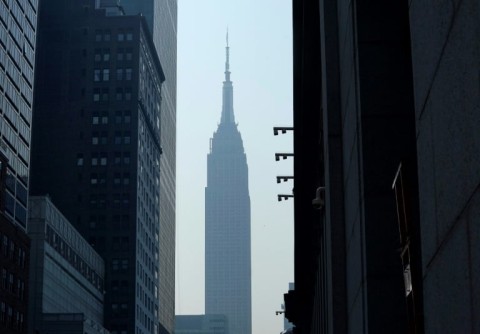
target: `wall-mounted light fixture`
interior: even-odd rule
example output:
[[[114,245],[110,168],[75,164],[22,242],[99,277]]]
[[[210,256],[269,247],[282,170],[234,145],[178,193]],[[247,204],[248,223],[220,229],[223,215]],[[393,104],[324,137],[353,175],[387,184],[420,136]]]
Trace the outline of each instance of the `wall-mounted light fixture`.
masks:
[[[292,153],[275,153],[275,160],[278,161],[281,159],[279,158],[283,158],[284,160],[288,158],[288,157],[292,157],[295,155]]]
[[[294,179],[294,177],[292,176],[276,176],[277,183],[286,182],[289,180]]]
[[[273,130],[275,136],[279,134],[280,133],[284,134],[288,131],[292,131],[295,129],[292,127],[274,127]]]
[[[278,201],[287,200],[290,198],[292,198],[295,196],[291,194],[279,194],[277,195]]]

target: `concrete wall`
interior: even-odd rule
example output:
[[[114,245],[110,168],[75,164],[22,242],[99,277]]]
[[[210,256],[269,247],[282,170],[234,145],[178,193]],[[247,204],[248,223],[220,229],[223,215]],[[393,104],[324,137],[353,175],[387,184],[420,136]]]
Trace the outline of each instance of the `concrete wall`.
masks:
[[[480,64],[480,3],[474,0],[436,1],[411,0],[410,14],[417,128],[420,210],[422,249],[422,262],[424,282],[425,333],[480,333],[480,189],[480,94],[479,72]]]

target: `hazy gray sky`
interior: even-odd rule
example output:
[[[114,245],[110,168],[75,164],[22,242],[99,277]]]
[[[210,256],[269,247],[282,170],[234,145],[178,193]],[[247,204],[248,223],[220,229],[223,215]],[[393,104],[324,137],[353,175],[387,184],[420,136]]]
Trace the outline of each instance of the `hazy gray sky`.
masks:
[[[202,314],[204,310],[204,190],[206,183],[206,158],[209,151],[209,142],[220,120],[222,84],[224,77],[225,49],[225,38],[227,26],[229,30],[231,76],[234,87],[234,111],[244,143],[249,169],[249,184],[252,213],[252,315],[254,334],[278,333],[283,329],[283,316],[275,316],[275,311],[279,310],[289,282],[293,281],[293,201],[277,202],[276,193],[291,193],[292,183],[276,184],[275,175],[292,175],[292,159],[276,162],[274,158],[274,152],[292,152],[292,134],[273,136],[272,126],[288,126],[292,124],[292,59],[291,0],[179,0],[178,41],[177,158],[177,243],[176,314]]]

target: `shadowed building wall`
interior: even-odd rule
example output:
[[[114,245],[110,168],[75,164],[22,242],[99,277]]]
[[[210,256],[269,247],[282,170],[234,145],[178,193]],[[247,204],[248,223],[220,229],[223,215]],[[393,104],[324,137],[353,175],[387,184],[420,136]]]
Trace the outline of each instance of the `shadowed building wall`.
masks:
[[[36,78],[39,89],[35,99],[34,123],[36,127],[33,142],[31,191],[35,194],[49,194],[57,207],[105,260],[105,327],[113,333],[157,333],[159,328],[160,218],[160,165],[161,155],[160,136],[161,86],[164,76],[145,18],[139,15],[105,16],[105,10],[95,9],[94,1],[54,0],[41,3],[40,10],[39,45],[41,45],[37,62],[41,70]]]
[[[175,223],[176,193],[176,87],[177,81],[176,77],[177,71],[177,15],[178,7],[177,0],[121,0],[120,3],[128,15],[143,14],[150,29],[155,47],[165,75],[165,81],[162,86],[162,93],[161,135],[162,158],[160,162],[160,240],[159,259],[160,263],[159,282],[159,295],[161,307],[159,311],[159,315],[162,333],[172,333],[174,328],[175,306]]]
[[[476,333],[480,330],[478,299],[479,283],[477,269],[480,263],[478,230],[479,194],[479,147],[480,101],[478,76],[480,45],[478,16],[480,12],[478,2],[471,0],[437,3],[433,1],[388,2],[376,1],[321,1],[293,1],[294,33],[295,267],[295,290],[286,295],[286,312],[299,333]],[[317,187],[324,187],[324,207],[317,211],[310,206]]]

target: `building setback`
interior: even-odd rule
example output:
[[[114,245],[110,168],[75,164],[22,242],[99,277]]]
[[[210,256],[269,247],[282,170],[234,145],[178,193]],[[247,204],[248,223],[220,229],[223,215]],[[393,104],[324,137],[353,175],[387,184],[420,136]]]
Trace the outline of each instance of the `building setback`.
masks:
[[[8,334],[13,333],[26,333],[27,328],[28,268],[29,241],[26,235],[30,157],[30,147],[31,132],[37,20],[38,0],[14,0],[10,1],[0,1],[0,255],[0,332]]]
[[[34,121],[35,126],[32,162],[32,194],[38,195],[49,194],[53,202],[105,260],[105,327],[113,333],[158,333],[160,301],[159,302],[160,192],[160,123],[161,87],[164,77],[145,18],[140,15],[131,16],[113,15],[122,13],[119,7],[103,5],[101,10],[95,9],[94,1],[43,1],[40,10],[38,69]]]
[[[230,79],[229,60],[229,48],[227,43],[227,54],[225,74],[225,80],[223,84],[223,103],[221,121],[211,140],[210,149],[207,159],[207,186],[205,190],[205,314],[226,314],[230,334],[251,334],[251,247],[250,224],[250,200],[248,186],[248,167],[241,136],[234,119],[233,104],[233,86]]]
[[[104,261],[53,204],[48,197],[31,197],[29,201],[29,230],[28,234],[31,239],[30,281],[29,324],[32,333],[47,333],[53,326],[57,326],[63,322],[65,332],[75,326],[75,315],[82,315],[78,325],[89,327],[84,328],[84,332],[102,334],[107,332],[103,329],[104,299]],[[52,314],[63,314],[53,318]]]
[[[176,103],[177,41],[177,0],[121,0],[120,4],[128,15],[142,14],[145,18],[152,34],[154,44],[165,75],[165,81],[162,86],[162,112],[160,116],[161,132],[160,137],[162,148],[162,158],[160,162],[160,240],[159,259],[160,263],[159,282],[159,295],[161,307],[159,311],[160,327],[162,334],[173,333],[175,313],[175,249],[176,165]]]

